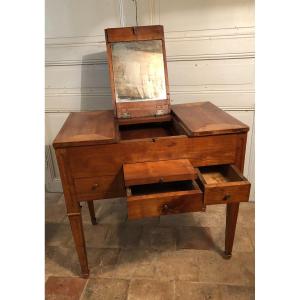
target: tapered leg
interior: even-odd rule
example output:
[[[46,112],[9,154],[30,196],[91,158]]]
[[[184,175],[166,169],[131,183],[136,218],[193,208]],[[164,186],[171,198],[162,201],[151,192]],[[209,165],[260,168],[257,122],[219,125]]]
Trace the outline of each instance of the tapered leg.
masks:
[[[226,258],[230,258],[232,253],[233,244],[235,235],[236,224],[238,215],[239,207],[239,203],[234,203],[230,204],[227,204],[226,221],[225,241],[225,256]]]
[[[73,196],[75,193],[73,185],[73,181],[69,171],[68,162],[68,156],[67,149],[59,148],[55,150],[61,177],[63,188],[66,207],[67,213],[70,223],[72,233],[74,241],[80,264],[82,277],[86,278],[89,276],[89,272],[87,256],[83,227],[81,213],[81,206]]]
[[[87,204],[88,202],[89,214],[90,212],[91,223],[94,225],[98,224],[97,223],[96,219],[95,214],[94,204],[93,201],[88,201]]]
[[[85,243],[81,213],[69,213],[68,215],[71,227],[73,237],[76,249],[78,256],[81,269],[82,277],[87,278],[88,278],[89,274],[87,255]]]

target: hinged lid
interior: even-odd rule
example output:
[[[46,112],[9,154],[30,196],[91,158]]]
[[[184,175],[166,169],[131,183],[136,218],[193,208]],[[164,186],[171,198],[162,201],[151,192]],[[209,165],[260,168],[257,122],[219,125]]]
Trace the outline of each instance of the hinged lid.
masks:
[[[108,60],[113,103],[116,117],[120,119],[137,118],[170,114],[169,86],[168,81],[163,26],[156,25],[154,26],[147,26],[111,28],[105,30]]]
[[[175,160],[157,161],[152,162],[148,162],[125,164],[123,165],[124,181],[126,187],[134,185],[151,184],[151,183],[168,182],[176,181],[193,180],[196,178],[196,172],[192,165],[188,159],[179,159]]]

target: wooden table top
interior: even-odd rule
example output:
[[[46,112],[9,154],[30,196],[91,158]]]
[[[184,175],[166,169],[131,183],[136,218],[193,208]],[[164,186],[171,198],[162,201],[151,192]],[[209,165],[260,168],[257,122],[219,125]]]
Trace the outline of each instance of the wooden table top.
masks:
[[[188,133],[189,136],[199,136],[231,133],[246,132],[249,130],[249,127],[245,124],[241,122],[213,104],[209,102],[200,102],[196,103],[182,104],[172,106],[172,112],[179,120]]]
[[[117,126],[117,122],[114,116],[113,110],[104,110],[100,111],[74,112],[70,114],[54,141],[52,145],[56,148],[63,147],[87,145],[114,143],[118,141]],[[199,102],[197,103],[181,104],[172,106],[172,113],[178,120],[184,128],[189,136],[196,136],[213,135],[234,133],[247,132],[249,127],[209,102]]]
[[[77,112],[71,112],[53,143],[54,148],[69,146],[77,146],[89,144],[103,144],[112,143],[116,141],[116,126],[114,118],[114,114],[112,110],[105,110],[101,111]]]

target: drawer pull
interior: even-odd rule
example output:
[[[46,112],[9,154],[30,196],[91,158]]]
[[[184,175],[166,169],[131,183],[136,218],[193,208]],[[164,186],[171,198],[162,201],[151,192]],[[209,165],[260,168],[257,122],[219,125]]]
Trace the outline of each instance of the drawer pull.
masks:
[[[175,207],[177,206],[173,207],[172,208],[172,203],[171,205],[170,203],[171,207],[167,204],[163,204],[165,205],[162,205],[162,210],[161,208],[162,213],[166,214],[173,213],[178,213],[179,210]]]
[[[169,209],[168,205],[166,204],[165,203],[162,207],[162,211],[165,212],[167,212]]]
[[[92,190],[96,190],[99,186],[99,184],[98,183],[94,183],[92,186]]]
[[[224,196],[223,199],[225,201],[227,201],[231,199],[231,195],[229,194],[228,194]]]

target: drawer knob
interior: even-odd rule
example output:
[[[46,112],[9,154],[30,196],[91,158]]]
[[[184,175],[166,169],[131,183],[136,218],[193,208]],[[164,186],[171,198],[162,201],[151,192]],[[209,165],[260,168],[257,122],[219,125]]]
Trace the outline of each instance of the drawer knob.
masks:
[[[164,212],[168,211],[169,208],[167,204],[164,204],[162,208],[163,208],[163,211],[166,211]]]
[[[228,194],[224,196],[223,200],[226,201],[230,200],[231,199],[231,195]]]
[[[99,186],[99,184],[98,183],[94,183],[92,186],[92,190],[94,190],[98,188]]]

